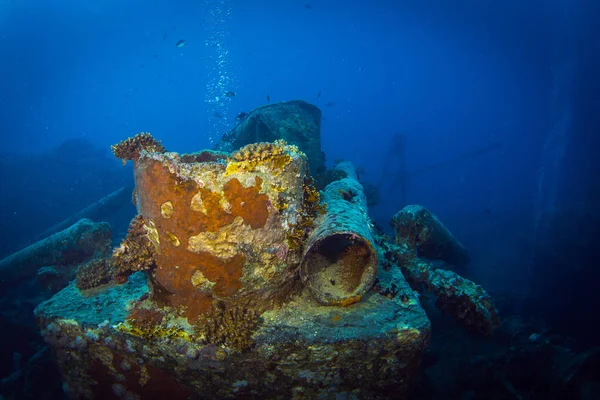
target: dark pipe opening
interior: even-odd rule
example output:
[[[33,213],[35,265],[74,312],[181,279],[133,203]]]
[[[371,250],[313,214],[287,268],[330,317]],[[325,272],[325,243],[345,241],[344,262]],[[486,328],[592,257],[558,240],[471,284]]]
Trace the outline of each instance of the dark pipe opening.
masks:
[[[326,237],[314,244],[305,256],[304,264],[305,273],[308,278],[310,287],[317,300],[324,303],[336,302],[362,293],[363,286],[372,282],[367,272],[373,270],[373,264],[377,262],[371,247],[366,240],[351,233],[342,233]]]

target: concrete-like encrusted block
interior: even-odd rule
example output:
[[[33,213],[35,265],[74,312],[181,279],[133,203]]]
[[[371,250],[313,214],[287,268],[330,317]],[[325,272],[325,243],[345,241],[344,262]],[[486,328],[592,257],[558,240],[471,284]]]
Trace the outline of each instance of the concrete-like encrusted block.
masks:
[[[155,398],[166,395],[170,399],[200,398],[205,399],[232,398],[335,398],[341,394],[357,398],[407,398],[418,368],[421,352],[428,343],[430,324],[415,294],[401,277],[394,275],[396,296],[386,296],[372,291],[359,302],[347,307],[320,306],[306,290],[282,308],[265,312],[252,336],[253,346],[241,352],[207,342],[184,319],[175,317],[166,309],[161,309],[165,319],[162,323],[163,333],[152,337],[140,335],[140,331],[123,329],[128,325],[127,317],[138,300],[146,301],[148,289],[143,273],[135,273],[125,285],[101,287],[82,295],[73,283],[36,309],[36,315],[44,336],[53,349],[64,378],[66,392],[72,398],[92,399],[129,398]]]

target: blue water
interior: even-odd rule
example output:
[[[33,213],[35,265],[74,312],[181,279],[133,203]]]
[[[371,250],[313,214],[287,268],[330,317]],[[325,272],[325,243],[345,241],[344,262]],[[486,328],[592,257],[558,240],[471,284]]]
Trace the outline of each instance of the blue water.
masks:
[[[497,300],[505,321],[515,316],[536,324],[532,331],[557,334],[579,351],[599,346],[597,281],[600,186],[596,153],[600,145],[600,30],[595,24],[600,16],[600,2],[592,0],[508,1],[364,1],[302,0],[297,1],[233,0],[181,1],[0,0],[0,187],[0,259],[39,239],[39,234],[119,187],[133,184],[131,166],[124,167],[110,155],[110,145],[144,130],[151,133],[171,151],[190,152],[211,147],[236,124],[235,116],[264,104],[299,99],[315,104],[323,111],[321,134],[328,167],[337,159],[349,159],[362,169],[361,179],[378,187],[381,199],[369,212],[380,227],[390,233],[389,218],[405,204],[422,204],[435,213],[472,253],[469,277],[486,288]],[[19,365],[41,348],[30,309],[44,297],[25,281],[17,299],[6,294],[0,304],[2,340],[0,378],[9,376]],[[135,209],[128,207],[108,217],[117,236],[124,234]],[[26,383],[0,385],[0,394],[8,398],[27,398]],[[526,384],[511,383],[515,392],[498,393],[499,398],[528,398]],[[396,134],[404,139],[404,173],[391,145]],[[449,399],[476,389],[457,389],[436,374],[432,381],[455,388]],[[14,332],[21,327],[28,328],[27,341]],[[598,374],[588,380],[600,382]]]

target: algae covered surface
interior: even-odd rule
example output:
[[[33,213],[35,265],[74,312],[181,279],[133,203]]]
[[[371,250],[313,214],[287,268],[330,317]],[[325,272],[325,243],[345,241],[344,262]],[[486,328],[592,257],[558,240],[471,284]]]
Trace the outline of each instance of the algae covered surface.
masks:
[[[130,303],[148,293],[148,286],[146,282],[146,278],[142,272],[131,275],[128,282],[122,285],[109,284],[83,293],[72,283],[45,302],[41,303],[36,309],[36,316],[51,320],[57,318],[76,321],[79,325],[90,326],[100,325],[107,322],[112,325],[125,321]]]

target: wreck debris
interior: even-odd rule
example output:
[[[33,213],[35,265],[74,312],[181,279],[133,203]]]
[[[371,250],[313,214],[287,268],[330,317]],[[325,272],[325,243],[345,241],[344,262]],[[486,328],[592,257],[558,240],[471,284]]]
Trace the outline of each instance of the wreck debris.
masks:
[[[491,298],[483,288],[469,280],[462,277],[451,271],[440,269],[436,269],[429,275],[429,282],[430,290],[437,296],[436,305],[439,309],[457,318],[461,324],[470,330],[485,335],[491,334],[495,328],[499,326],[500,320]]]
[[[318,302],[325,305],[347,305],[357,302],[371,288],[377,273],[377,256],[370,228],[370,222],[367,212],[366,198],[361,185],[358,181],[354,167],[349,161],[337,164],[336,169],[345,172],[346,177],[328,184],[323,193],[323,200],[327,205],[327,212],[316,221],[316,227],[308,239],[300,269],[302,279]]]
[[[437,217],[424,207],[419,205],[410,205],[405,207],[393,216],[392,223],[396,233],[396,243],[400,242],[405,243],[411,248],[416,250],[418,256],[430,259],[442,260],[449,264],[459,268],[465,266],[469,261],[468,249],[441,223]]]
[[[134,163],[136,187],[134,198],[139,214],[131,223],[128,235],[109,261],[120,273],[115,275],[122,285],[109,285],[82,294],[73,283],[36,309],[36,316],[47,342],[51,344],[64,377],[66,392],[73,397],[90,397],[104,393],[143,398],[162,394],[174,399],[202,393],[203,398],[244,397],[328,397],[333,391],[343,396],[381,397],[393,390],[398,398],[407,398],[418,369],[421,352],[428,343],[430,324],[416,296],[398,270],[379,278],[380,287],[393,287],[396,298],[369,291],[376,276],[378,259],[362,190],[351,163],[337,165],[346,178],[330,185],[321,197],[309,176],[306,156],[296,147],[279,141],[247,145],[228,157],[200,157],[163,152],[140,151]],[[336,259],[325,266],[334,273],[340,289],[331,305],[321,305],[310,286],[304,286],[299,271],[301,261],[325,255]],[[321,271],[307,268],[305,282],[315,282]],[[327,253],[328,242],[334,245],[332,254]]]
[[[66,393],[75,398],[114,395],[125,399],[164,396],[186,399],[198,394],[205,398],[329,398],[333,396],[371,398],[409,398],[423,349],[429,344],[430,324],[410,283],[418,290],[425,286],[438,295],[439,307],[462,319],[469,328],[488,334],[497,322],[497,314],[485,290],[450,271],[435,269],[431,258],[462,266],[468,262],[467,250],[429,211],[415,206],[396,215],[397,234],[394,244],[376,237],[368,215],[365,191],[351,162],[339,162],[329,175],[324,174],[324,156],[320,148],[320,110],[303,102],[289,102],[257,108],[217,145],[218,150],[187,154],[167,152],[161,144],[145,132],[112,147],[117,158],[134,161],[135,190],[133,199],[138,211],[123,242],[101,266],[115,269],[113,277],[120,285],[106,285],[85,292],[76,288],[94,286],[98,279],[83,279],[93,271],[93,262],[80,269],[82,277],[37,307],[35,314],[45,338],[52,347],[64,377]],[[328,184],[321,193],[315,188],[312,174]]]
[[[389,252],[395,253],[385,258],[396,259],[404,275],[413,288],[419,290],[424,287],[438,296],[436,303],[437,307],[455,317],[468,329],[484,335],[490,335],[500,322],[498,314],[489,294],[480,286],[450,271],[435,268],[432,260],[439,259],[447,262],[454,260],[465,262],[467,258],[466,250],[442,224],[436,217],[422,206],[407,206],[398,212],[393,218],[393,222],[396,232],[394,243],[387,246]]]
[[[95,257],[106,256],[110,250],[111,231],[108,223],[96,223],[88,219],[82,219],[73,225],[62,231],[58,232],[47,238],[31,245],[7,257],[0,261],[0,275],[4,284],[25,278],[36,276],[38,268],[46,266],[63,265],[75,265]]]

